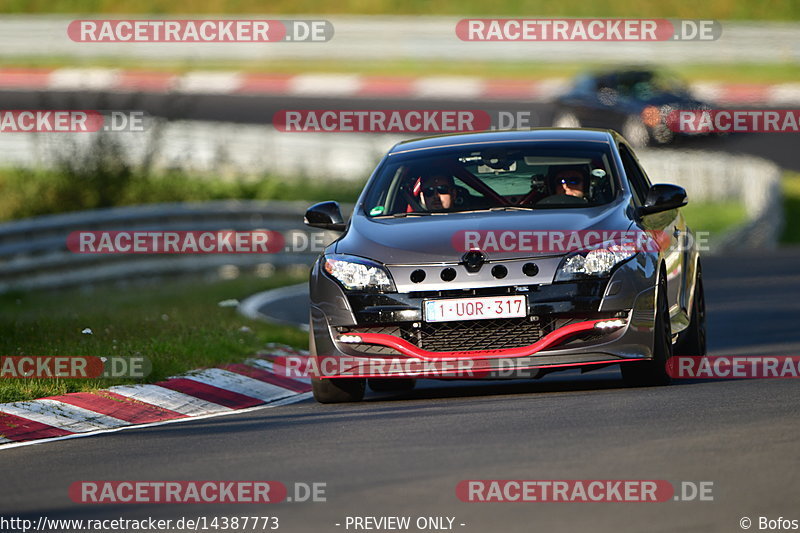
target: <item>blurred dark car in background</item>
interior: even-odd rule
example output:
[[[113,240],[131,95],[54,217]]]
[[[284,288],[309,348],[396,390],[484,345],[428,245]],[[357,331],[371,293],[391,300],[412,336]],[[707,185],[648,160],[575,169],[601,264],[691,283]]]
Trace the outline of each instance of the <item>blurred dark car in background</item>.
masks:
[[[703,110],[712,108],[709,104],[693,98],[687,85],[680,79],[668,73],[645,68],[630,67],[591,73],[585,73],[576,77],[569,91],[557,98],[553,126],[571,128],[578,127],[605,128],[618,130],[635,147],[672,142],[677,135],[689,135],[672,131],[667,124],[667,118],[673,110]]]

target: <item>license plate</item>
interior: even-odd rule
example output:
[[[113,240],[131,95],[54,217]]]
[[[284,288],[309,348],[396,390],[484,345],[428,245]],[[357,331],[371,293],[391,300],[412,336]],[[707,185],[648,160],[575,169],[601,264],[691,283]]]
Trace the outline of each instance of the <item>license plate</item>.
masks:
[[[451,299],[429,300],[424,300],[424,321],[429,322],[439,322],[446,321],[525,317],[528,310],[526,295],[519,296],[505,296]]]

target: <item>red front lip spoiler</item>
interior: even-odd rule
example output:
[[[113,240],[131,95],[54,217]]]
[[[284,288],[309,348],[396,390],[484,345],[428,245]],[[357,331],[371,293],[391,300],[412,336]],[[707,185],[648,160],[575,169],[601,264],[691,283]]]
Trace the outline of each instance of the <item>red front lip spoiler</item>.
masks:
[[[373,333],[359,333],[355,332],[341,335],[340,338],[351,336],[361,338],[361,343],[368,344],[375,344],[392,348],[407,356],[430,361],[447,361],[479,359],[509,358],[530,356],[540,351],[559,343],[566,338],[578,333],[595,329],[596,324],[606,320],[590,320],[561,327],[548,334],[535,343],[530,345],[516,348],[485,350],[478,350],[451,352],[434,352],[422,349],[401,338],[392,335]],[[610,332],[624,326],[620,326],[605,330]]]

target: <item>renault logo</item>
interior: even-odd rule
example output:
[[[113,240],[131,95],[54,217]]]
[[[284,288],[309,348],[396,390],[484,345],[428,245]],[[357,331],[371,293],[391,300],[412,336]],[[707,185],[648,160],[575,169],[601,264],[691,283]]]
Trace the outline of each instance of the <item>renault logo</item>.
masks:
[[[486,254],[479,250],[472,250],[462,255],[462,262],[469,273],[475,273],[479,271],[484,263],[486,262],[487,258]]]

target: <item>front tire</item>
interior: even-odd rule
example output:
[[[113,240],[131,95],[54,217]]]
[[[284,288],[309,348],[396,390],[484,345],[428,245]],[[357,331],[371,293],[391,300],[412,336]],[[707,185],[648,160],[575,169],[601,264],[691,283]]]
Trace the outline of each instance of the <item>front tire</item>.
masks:
[[[362,400],[365,394],[366,384],[366,378],[319,378],[311,377],[312,392],[316,401],[323,404],[334,403],[357,402]],[[314,325],[313,320],[309,314],[309,352],[312,357],[317,356],[316,341],[314,334]]]
[[[580,128],[581,124],[580,121],[574,113],[567,111],[559,111],[555,116],[553,122],[553,127],[560,128]]]
[[[621,364],[621,371],[624,382],[630,386],[650,386],[667,385],[671,383],[671,377],[667,371],[667,364],[673,354],[672,336],[667,295],[667,285],[665,277],[662,272],[657,291],[656,312],[655,317],[653,359],[646,361],[625,363]]]
[[[636,149],[645,147],[650,144],[650,134],[648,129],[639,117],[635,116],[629,116],[625,121],[622,127],[622,134],[632,147]]]

